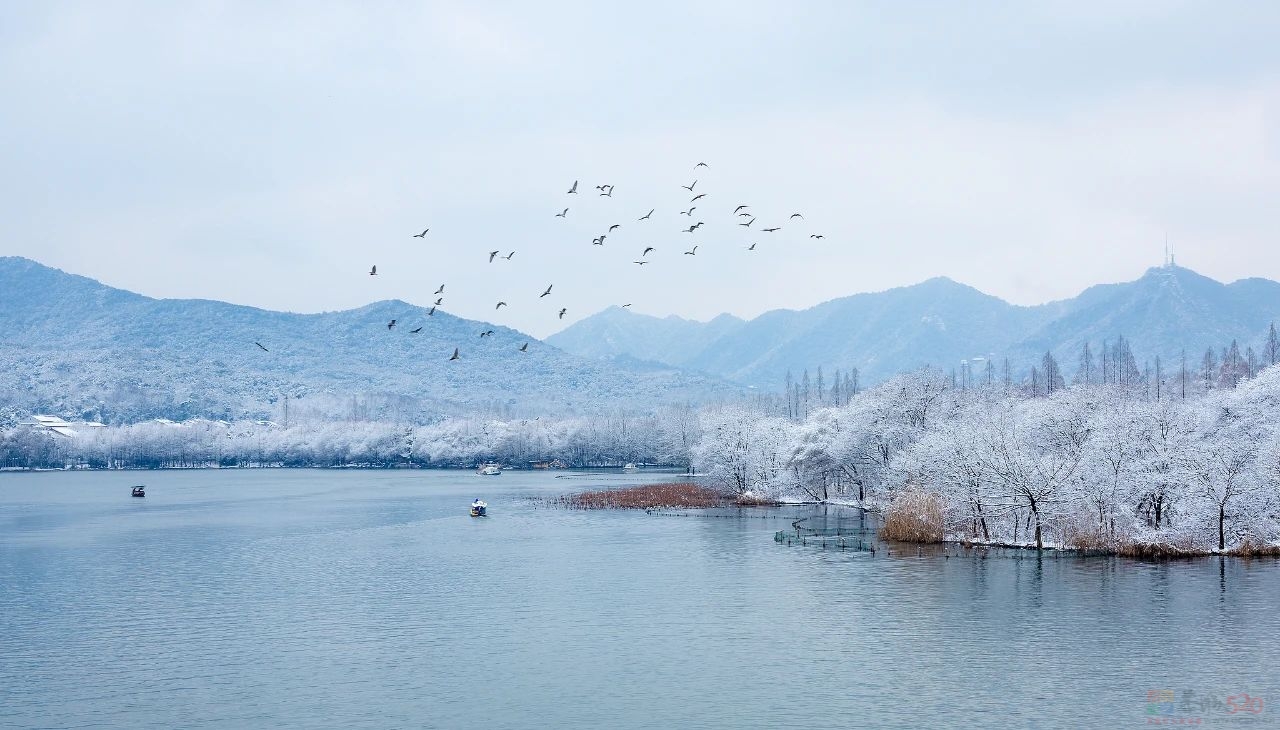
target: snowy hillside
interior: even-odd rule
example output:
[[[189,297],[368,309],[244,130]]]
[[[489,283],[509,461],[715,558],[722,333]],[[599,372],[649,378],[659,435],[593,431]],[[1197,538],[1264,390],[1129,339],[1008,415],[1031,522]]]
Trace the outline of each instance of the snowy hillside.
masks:
[[[154,417],[281,417],[281,396],[289,395],[296,415],[399,417],[416,420],[481,408],[519,413],[576,413],[621,408],[647,409],[672,401],[698,402],[735,395],[738,389],[711,378],[687,375],[670,368],[591,362],[504,327],[458,318],[438,309],[432,317],[424,309],[399,301],[381,301],[355,310],[317,314],[281,313],[205,300],[158,300],[116,289],[21,258],[0,259],[0,407],[117,422]],[[449,362],[454,346],[461,348],[460,361]],[[393,318],[399,322],[393,331],[385,326]]]
[[[1207,347],[1220,348],[1234,339],[1258,347],[1271,321],[1280,320],[1280,283],[1254,278],[1225,285],[1181,267],[1153,268],[1137,281],[1091,287],[1076,298],[1032,307],[1016,306],[945,278],[935,278],[916,285],[836,299],[805,310],[776,310],[722,331],[677,318],[657,319],[620,310],[606,310],[548,338],[549,342],[567,350],[594,357],[621,355],[685,367],[767,389],[776,389],[789,369],[798,376],[805,368],[858,368],[864,383],[872,383],[926,363],[946,369],[976,357],[1009,358],[1016,373],[1032,365],[1048,349],[1071,371],[1083,342],[1091,342],[1096,353],[1102,340],[1125,336],[1140,359],[1159,357],[1173,364],[1184,347],[1194,364]]]

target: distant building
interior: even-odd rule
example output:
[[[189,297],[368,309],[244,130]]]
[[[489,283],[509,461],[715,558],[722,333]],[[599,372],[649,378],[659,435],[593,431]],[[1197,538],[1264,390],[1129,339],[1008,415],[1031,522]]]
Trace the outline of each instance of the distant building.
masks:
[[[30,419],[21,421],[16,425],[51,435],[69,438],[75,437],[86,431],[105,427],[104,424],[92,421],[76,422],[69,422],[57,416],[45,415],[33,415]]]

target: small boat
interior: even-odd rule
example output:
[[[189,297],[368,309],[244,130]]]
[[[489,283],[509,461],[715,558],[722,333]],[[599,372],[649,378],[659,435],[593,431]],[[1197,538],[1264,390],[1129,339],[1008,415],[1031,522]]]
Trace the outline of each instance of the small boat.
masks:
[[[472,502],[470,509],[470,515],[473,517],[483,517],[487,516],[487,503],[486,503],[478,498]]]
[[[501,474],[501,466],[495,463],[488,463],[483,465],[478,469],[477,473],[481,475],[492,476]]]
[[[131,494],[132,497],[145,497],[145,486],[140,485],[138,486],[133,486]]]
[[[623,466],[623,471],[635,471],[639,468],[633,463],[628,463]]]

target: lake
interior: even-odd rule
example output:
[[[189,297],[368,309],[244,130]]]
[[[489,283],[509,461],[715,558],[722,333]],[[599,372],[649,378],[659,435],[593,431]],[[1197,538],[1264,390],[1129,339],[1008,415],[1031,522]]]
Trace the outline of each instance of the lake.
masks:
[[[1161,563],[1001,551],[855,552],[778,544],[772,535],[822,508],[804,507],[686,516],[550,508],[542,499],[589,488],[653,481],[653,475],[510,472],[487,478],[468,472],[334,470],[203,470],[162,472],[0,474],[0,727],[719,728],[831,727],[1122,728],[1199,716],[1203,725],[1277,726],[1280,701],[1280,562],[1215,558]],[[470,518],[466,506],[477,495],[490,502],[490,518]],[[149,485],[146,499],[128,497],[136,482]]]

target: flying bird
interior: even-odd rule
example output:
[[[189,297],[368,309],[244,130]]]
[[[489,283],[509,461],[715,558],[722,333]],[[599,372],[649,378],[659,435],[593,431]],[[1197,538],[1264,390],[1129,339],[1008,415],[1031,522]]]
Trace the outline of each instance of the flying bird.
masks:
[[[686,215],[691,217],[691,213],[695,210],[696,210],[696,206],[692,206],[689,210],[685,211],[680,211],[680,214]]]
[[[699,246],[695,245],[692,250],[684,252],[684,255],[696,255],[696,251],[698,247]]]
[[[610,186],[606,184],[602,185],[595,186],[596,189],[602,191],[608,189]]]
[[[600,196],[611,197],[613,190],[613,186],[609,186],[608,191],[599,193]]]
[[[489,331],[485,331],[481,332],[479,336],[482,338],[484,337],[491,336],[494,334],[494,330],[487,330]]]
[[[369,274],[372,275],[376,275],[377,273],[377,266],[375,265],[373,266],[372,266],[370,271]]]
[[[520,352],[527,352],[528,344],[527,342],[522,344],[522,345],[519,349]]]
[[[695,169],[698,167],[708,167],[707,163],[703,162],[700,162],[695,165]]]
[[[421,332],[423,328],[423,327],[420,326],[417,328],[409,331],[413,334],[417,334]]]
[[[429,228],[423,230],[422,233],[418,234],[414,234],[412,237],[424,238],[427,233],[428,231],[429,233]]]
[[[386,325],[389,330],[395,327],[397,322],[397,319],[393,319]]]
[[[622,308],[628,308],[632,306],[631,302],[626,304],[622,305]]]
[[[651,246],[645,248],[642,254],[642,257],[647,255],[647,254],[655,249],[655,248]]]
[[[692,202],[690,203],[695,202],[701,198],[706,196],[705,192],[704,194],[699,194],[694,197],[689,201]]]
[[[695,179],[692,184],[685,186],[680,186],[683,188],[692,192],[695,186],[696,186],[697,180]]]
[[[634,261],[632,262],[638,265],[644,265],[648,263],[647,261],[640,260],[638,261]]]
[[[817,234],[812,234],[811,233],[810,238],[815,239],[823,239],[824,237],[823,235]]]
[[[605,236],[603,235],[599,237],[592,240],[593,245],[597,245],[604,246],[604,240]]]
[[[756,247],[757,243],[753,243],[746,249],[749,251],[754,251]]]
[[[781,228],[779,227],[773,227],[769,228],[761,229],[765,232],[775,232]]]
[[[638,221],[642,221],[650,218],[655,209],[651,209],[651,211],[644,216],[638,219]]]
[[[744,223],[739,223],[738,225],[746,227],[748,227],[754,222],[755,218],[753,216],[748,222]]]
[[[575,180],[570,190],[565,194],[577,194],[578,180]]]
[[[508,306],[506,302],[504,301],[499,301],[495,307],[495,311],[503,306]]]
[[[613,224],[608,228],[607,232],[611,233],[614,230],[620,227],[620,224]]]
[[[498,255],[499,251],[495,250],[496,251],[491,251],[489,254],[489,262],[492,263],[495,257]]]
[[[511,251],[507,256],[503,257],[503,258],[507,260],[511,260],[514,255],[515,251]]]
[[[697,222],[699,223],[694,224],[693,228],[695,229],[699,228],[706,223],[702,221]]]
[[[567,308],[563,308],[558,312],[559,319],[563,319],[563,317],[567,311]]]
[[[458,348],[455,348],[455,350],[451,357],[448,359],[451,361],[460,359],[459,350]]]
[[[433,309],[435,306],[439,306],[442,304],[443,298],[444,297],[439,297],[435,302],[433,306]]]
[[[254,344],[256,345],[265,352],[269,352],[269,350],[264,346],[260,343],[255,341]]]
[[[428,316],[433,316],[436,306],[432,306],[430,310],[427,312]]]
[[[800,213],[796,212],[796,213],[791,214],[790,219],[793,219],[798,217],[802,219],[803,219],[803,215]]]
[[[754,217],[754,214],[750,212],[743,212],[737,214],[737,217]]]
[[[442,294],[445,288],[445,284],[441,284],[439,288],[432,294],[437,295],[438,295]]]
[[[682,232],[691,233],[695,231],[696,231],[697,227],[696,225],[691,225],[688,229],[684,229]]]
[[[554,285],[549,285],[545,291],[541,294],[539,298],[541,298],[547,296],[551,293],[553,286]]]
[[[735,213],[733,214],[737,214],[743,209],[748,207],[750,206],[743,204],[745,205],[740,205],[735,208],[733,212]]]
[[[564,208],[562,212],[556,215],[555,217],[560,217],[564,218],[567,214],[568,208]]]

